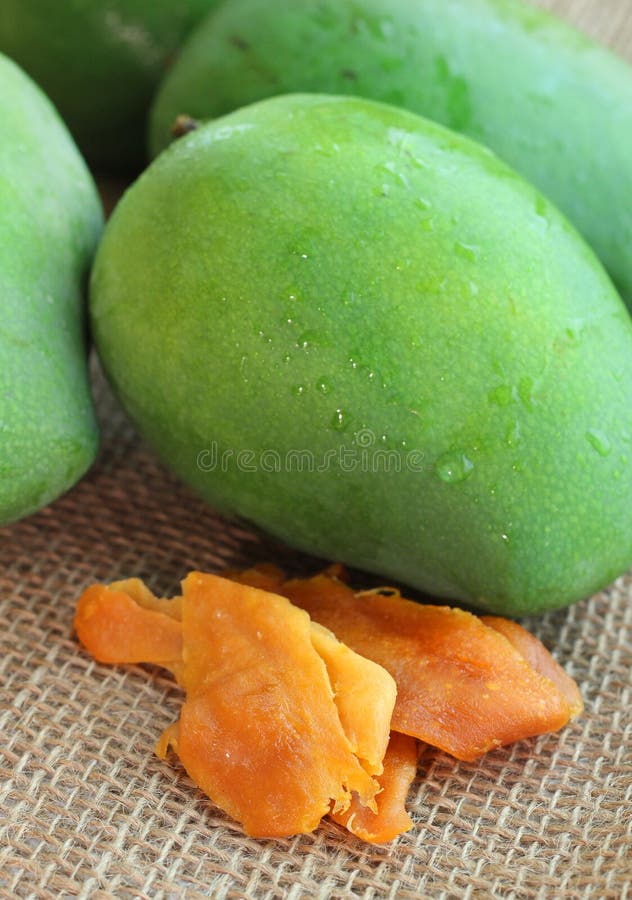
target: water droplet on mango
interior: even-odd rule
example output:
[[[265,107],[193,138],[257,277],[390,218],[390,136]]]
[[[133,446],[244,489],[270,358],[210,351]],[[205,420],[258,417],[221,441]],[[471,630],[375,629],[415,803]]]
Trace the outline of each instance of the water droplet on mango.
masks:
[[[474,465],[470,459],[461,451],[453,451],[445,454],[438,459],[435,468],[436,473],[440,480],[448,484],[460,483],[468,478],[472,473],[474,469]]]
[[[455,241],[454,248],[455,254],[464,259],[473,262],[477,260],[481,249],[478,246],[459,241]]]
[[[586,432],[586,439],[593,449],[602,457],[607,457],[611,451],[611,445],[609,439],[603,432],[596,429],[591,429]]]
[[[514,395],[513,388],[509,385],[504,384],[496,387],[489,392],[488,397],[488,401],[492,404],[501,407],[508,407],[514,400]]]
[[[337,431],[343,431],[347,427],[348,423],[348,416],[342,408],[337,408],[332,418],[331,423],[332,428]]]

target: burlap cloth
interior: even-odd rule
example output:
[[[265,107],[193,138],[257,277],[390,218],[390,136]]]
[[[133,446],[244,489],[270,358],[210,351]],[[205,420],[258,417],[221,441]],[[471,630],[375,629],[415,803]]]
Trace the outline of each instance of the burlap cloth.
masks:
[[[138,574],[159,591],[175,592],[180,578],[191,568],[214,569],[266,559],[308,573],[316,564],[249,530],[221,520],[167,474],[126,421],[95,369],[95,389],[104,442],[98,463],[77,488],[42,513],[0,532],[0,897],[248,897],[609,898],[632,897],[632,604],[632,576],[623,577],[607,591],[570,609],[526,622],[581,684],[587,707],[583,718],[563,732],[492,753],[476,764],[458,764],[440,752],[426,752],[409,799],[416,829],[387,847],[366,846],[327,822],[313,835],[278,841],[252,841],[197,790],[177,763],[164,764],[151,753],[156,737],[178,714],[180,693],[161,671],[96,665],[79,647],[72,633],[73,608],[80,591],[91,582]],[[632,58],[632,3],[628,0],[551,0],[547,3]]]

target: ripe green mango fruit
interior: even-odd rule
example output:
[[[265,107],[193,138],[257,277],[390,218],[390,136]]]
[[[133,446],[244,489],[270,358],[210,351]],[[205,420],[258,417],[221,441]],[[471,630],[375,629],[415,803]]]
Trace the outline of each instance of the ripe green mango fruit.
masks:
[[[218,510],[244,517],[303,550],[356,565],[434,593],[511,615],[566,605],[608,583],[632,562],[632,320],[588,245],[547,200],[482,146],[404,110],[362,99],[296,95],[265,100],[199,128],[161,155],[125,195],[106,228],[93,271],[90,306],[95,342],[115,391],[141,431],[166,462]]]
[[[92,165],[107,171],[124,171],[141,168],[146,158],[145,139],[147,113],[157,85],[185,36],[218,0],[19,0],[3,0],[0,4],[0,50],[18,62],[46,92],[55,104],[82,150]]]
[[[50,102],[19,68],[0,54],[0,526],[37,510],[71,487],[91,464],[96,453],[98,437],[86,366],[86,315],[84,297],[89,267],[102,227],[101,207],[94,183],[74,143]]]
[[[154,154],[169,142],[172,122],[180,112],[199,118],[215,117],[273,94],[310,91],[364,96],[407,108],[481,141],[550,197],[577,227],[599,255],[628,304],[632,305],[632,67],[544,11],[511,0],[304,0],[226,0],[195,31],[159,90],[151,115],[151,137]]]

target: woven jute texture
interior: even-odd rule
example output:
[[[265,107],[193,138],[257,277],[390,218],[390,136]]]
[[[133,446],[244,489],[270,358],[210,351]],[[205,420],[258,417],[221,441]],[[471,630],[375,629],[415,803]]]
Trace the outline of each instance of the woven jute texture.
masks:
[[[314,835],[274,841],[252,841],[196,789],[177,762],[158,761],[151,750],[159,733],[177,717],[182,694],[159,669],[99,666],[77,644],[72,628],[73,609],[81,589],[93,582],[138,574],[160,593],[176,592],[180,578],[191,568],[213,570],[270,559],[295,572],[312,572],[318,564],[256,533],[217,517],[167,473],[134,433],[93,365],[96,398],[103,431],[103,447],[96,466],[73,491],[37,515],[0,532],[0,897],[191,898],[488,898],[632,898],[632,575],[624,576],[608,590],[572,608],[525,621],[580,683],[586,702],[585,716],[564,731],[491,753],[476,764],[460,764],[438,752],[426,751],[408,801],[416,828],[389,846],[371,848],[326,821]],[[632,58],[632,2],[625,0],[550,0],[549,5]]]

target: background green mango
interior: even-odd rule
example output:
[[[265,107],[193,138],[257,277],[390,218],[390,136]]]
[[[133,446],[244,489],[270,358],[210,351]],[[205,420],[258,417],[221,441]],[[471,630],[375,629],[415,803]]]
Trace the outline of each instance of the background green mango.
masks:
[[[122,403],[163,459],[219,510],[243,516],[299,548],[404,581],[427,591],[511,615],[561,606],[592,593],[632,563],[632,321],[598,261],[576,232],[545,198],[480,145],[405,111],[366,100],[305,95],[270,99],[222,118],[182,138],[157,159],[124,197],[107,226],[93,270],[91,308],[94,335],[102,361]]]
[[[632,67],[544,11],[514,0],[294,0],[226,0],[193,34],[159,92],[152,113],[151,140],[154,154],[170,141],[169,128],[179,112],[202,118],[215,117],[270,95],[298,91],[317,91],[365,96],[408,108],[483,142],[548,195],[576,225],[601,258],[627,302],[632,305]]]
[[[0,4],[0,50],[18,62],[47,93],[57,107],[83,152],[93,165],[106,171],[140,169],[146,159],[145,144],[146,116],[155,88],[184,37],[216,0],[32,0],[3,0]]]
[[[0,54],[0,526],[36,510],[72,486],[92,462],[98,443],[97,427],[92,406],[86,363],[84,290],[93,253],[102,228],[102,212],[95,186],[68,132],[49,101],[20,69]]]

